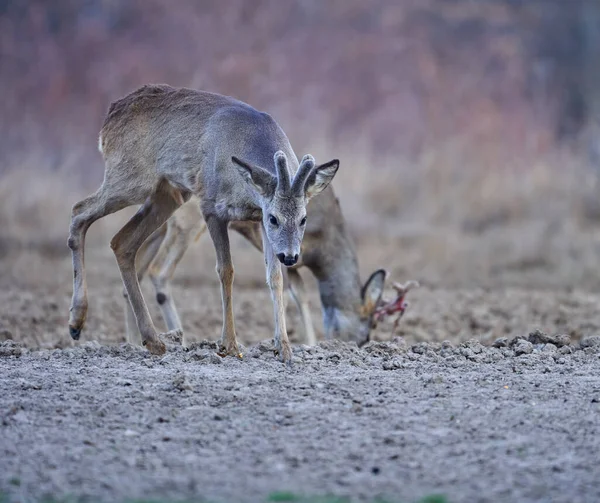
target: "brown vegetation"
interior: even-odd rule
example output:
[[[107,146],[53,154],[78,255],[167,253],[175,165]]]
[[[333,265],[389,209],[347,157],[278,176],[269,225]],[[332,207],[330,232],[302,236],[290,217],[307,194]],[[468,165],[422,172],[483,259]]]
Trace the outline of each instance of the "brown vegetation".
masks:
[[[402,251],[404,262],[418,275],[471,282],[515,264],[550,263],[564,271],[561,281],[600,283],[594,271],[596,224],[600,216],[594,171],[587,168],[596,151],[587,147],[598,113],[595,33],[600,13],[594,2],[522,1],[492,0],[481,2],[426,0],[328,1],[218,0],[165,2],[158,0],[59,2],[2,0],[0,4],[0,87],[2,94],[0,132],[0,225],[3,249],[40,244],[64,254],[70,205],[99,184],[103,166],[96,150],[98,131],[110,102],[146,82],[165,82],[234,95],[272,113],[287,131],[297,151],[339,157],[343,163],[335,187],[365,255],[380,249],[364,239],[368,234]]]

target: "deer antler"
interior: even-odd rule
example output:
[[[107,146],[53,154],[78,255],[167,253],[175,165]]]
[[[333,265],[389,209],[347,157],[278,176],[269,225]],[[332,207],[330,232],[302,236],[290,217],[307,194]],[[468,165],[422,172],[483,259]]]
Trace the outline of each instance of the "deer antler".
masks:
[[[375,321],[378,322],[387,317],[390,317],[397,313],[398,315],[394,322],[393,330],[395,331],[400,320],[409,304],[404,299],[409,290],[420,286],[418,282],[413,280],[410,280],[403,284],[397,283],[393,283],[392,286],[396,291],[397,294],[395,299],[388,301],[381,301],[374,314]]]

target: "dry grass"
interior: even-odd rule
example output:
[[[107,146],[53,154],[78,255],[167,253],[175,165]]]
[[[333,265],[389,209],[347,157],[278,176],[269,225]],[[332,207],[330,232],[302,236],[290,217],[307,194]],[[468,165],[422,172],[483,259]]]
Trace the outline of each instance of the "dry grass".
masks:
[[[538,284],[600,283],[594,268],[597,227],[600,217],[595,178],[576,159],[553,145],[560,91],[534,74],[540,26],[540,6],[516,7],[506,3],[445,2],[438,0],[385,0],[369,5],[357,0],[327,2],[258,0],[204,1],[181,0],[175,10],[164,0],[133,1],[125,5],[106,0],[95,0],[87,9],[76,3],[32,1],[22,9],[16,1],[0,21],[3,45],[8,56],[0,61],[1,115],[13,120],[0,122],[0,250],[42,249],[46,253],[65,256],[70,206],[100,185],[103,169],[96,148],[96,135],[110,101],[144,83],[160,81],[231,94],[273,114],[288,133],[299,155],[311,152],[319,159],[340,158],[343,166],[334,184],[357,242],[363,266],[386,265],[399,274],[445,284],[513,282],[533,274]],[[93,224],[88,246],[104,246],[131,210]]]
[[[470,156],[451,144],[430,150],[415,163],[396,158],[370,160],[360,146],[345,148],[319,141],[310,149],[318,158],[341,157],[342,168],[334,184],[359,251],[361,265],[365,272],[380,265],[389,267],[398,279],[415,277],[426,283],[441,285],[478,285],[527,284],[538,287],[575,286],[600,287],[600,276],[596,271],[597,249],[600,244],[600,231],[597,209],[593,195],[594,179],[575,159],[559,152],[552,157],[509,166],[488,165],[483,170],[477,159],[484,156],[473,150]],[[12,170],[0,179],[0,237],[4,252],[26,248],[57,256],[68,256],[66,243],[71,205],[96,187],[83,188],[69,176],[30,166]],[[89,234],[88,247],[106,247],[112,235],[132,213],[132,208],[94,224]]]

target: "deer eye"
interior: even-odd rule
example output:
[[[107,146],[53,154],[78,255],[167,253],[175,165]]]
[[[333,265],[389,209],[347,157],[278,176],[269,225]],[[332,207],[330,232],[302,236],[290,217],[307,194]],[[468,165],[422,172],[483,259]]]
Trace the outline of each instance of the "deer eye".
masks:
[[[278,221],[276,217],[270,214],[269,219],[270,224],[276,227],[279,225]]]
[[[306,215],[305,218],[304,216],[300,222],[300,226],[304,226],[306,223]]]

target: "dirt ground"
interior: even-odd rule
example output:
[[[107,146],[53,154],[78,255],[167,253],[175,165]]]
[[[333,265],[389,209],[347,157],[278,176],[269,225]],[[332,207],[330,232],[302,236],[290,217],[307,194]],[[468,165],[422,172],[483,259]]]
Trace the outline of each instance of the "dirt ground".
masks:
[[[212,250],[207,239],[190,250],[176,276],[174,290],[190,348],[172,347],[164,357],[152,357],[143,349],[125,344],[123,302],[119,275],[105,238],[90,233],[87,260],[90,307],[86,328],[79,342],[70,341],[67,324],[71,287],[70,261],[65,246],[2,247],[0,265],[0,368],[0,491],[11,501],[38,501],[45,496],[85,501],[123,501],[140,497],[174,501],[254,502],[282,498],[284,493],[311,496],[331,494],[368,502],[380,494],[392,501],[410,502],[431,494],[445,494],[449,502],[600,502],[600,328],[598,278],[588,260],[576,255],[570,271],[555,268],[555,248],[548,247],[546,259],[536,263],[526,245],[521,257],[499,249],[496,263],[482,262],[495,242],[482,239],[461,261],[450,258],[451,242],[443,253],[420,238],[382,241],[377,245],[357,239],[363,276],[381,264],[389,268],[395,280],[420,279],[424,286],[410,294],[410,306],[396,335],[383,323],[374,335],[376,340],[363,349],[339,342],[323,342],[313,349],[300,345],[299,321],[292,304],[288,311],[295,342],[292,370],[275,361],[271,350],[272,308],[264,281],[261,257],[247,244],[234,238],[236,322],[240,339],[247,347],[243,361],[215,356],[212,342],[220,333],[221,311]],[[319,303],[313,280],[308,280],[315,320],[320,329]],[[162,323],[150,287],[143,288],[158,326]]]

